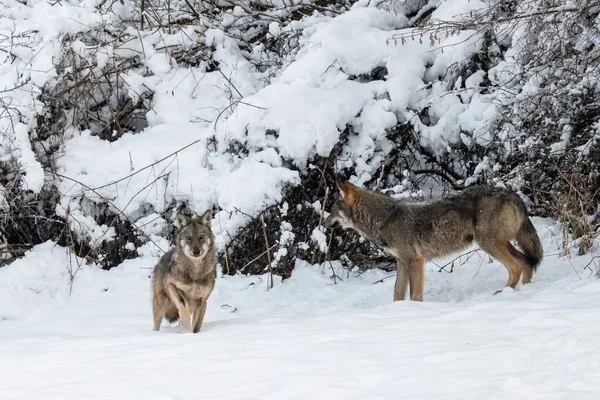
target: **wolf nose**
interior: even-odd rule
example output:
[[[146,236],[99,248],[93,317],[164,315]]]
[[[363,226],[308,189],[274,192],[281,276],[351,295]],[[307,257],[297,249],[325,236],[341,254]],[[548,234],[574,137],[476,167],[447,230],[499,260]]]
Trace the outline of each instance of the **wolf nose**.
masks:
[[[195,256],[196,257],[200,255],[200,250],[198,249],[194,249],[192,253],[194,257]]]

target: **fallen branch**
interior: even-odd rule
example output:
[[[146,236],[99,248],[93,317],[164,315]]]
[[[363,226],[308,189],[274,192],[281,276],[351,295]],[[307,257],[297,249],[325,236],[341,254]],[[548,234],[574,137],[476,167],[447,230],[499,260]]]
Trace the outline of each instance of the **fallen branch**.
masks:
[[[475,249],[461,254],[452,260],[442,266],[440,266],[434,263],[439,269],[438,273],[439,272],[442,272],[448,266],[452,265],[451,271],[449,272],[453,272],[453,266],[454,262],[465,256],[468,258],[459,265],[464,265],[471,258],[471,254],[477,253],[478,254],[481,249]]]
[[[392,277],[396,277],[398,275],[396,274],[392,275],[390,275],[378,280],[374,282],[373,282],[372,286],[373,285],[380,283],[381,283],[385,282],[383,281]]]

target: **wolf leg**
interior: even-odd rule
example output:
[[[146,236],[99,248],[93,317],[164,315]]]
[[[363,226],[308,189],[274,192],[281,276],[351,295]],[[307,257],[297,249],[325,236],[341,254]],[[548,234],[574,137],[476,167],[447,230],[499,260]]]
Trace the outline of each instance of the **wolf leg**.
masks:
[[[164,316],[165,306],[168,299],[163,291],[157,293],[153,293],[152,303],[153,315],[153,331],[159,331],[162,320]]]
[[[424,275],[424,265],[425,261],[424,257],[420,255],[416,255],[409,263],[408,271],[408,275],[410,287],[410,299],[413,301],[423,301]]]
[[[186,300],[181,290],[177,288],[174,284],[170,283],[167,286],[168,293],[169,297],[177,307],[180,310],[185,307]]]
[[[516,251],[510,242],[503,243],[501,244],[493,242],[489,243],[483,241],[479,243],[480,247],[487,253],[499,261],[504,265],[508,272],[509,277],[505,287],[515,288],[520,278],[523,271],[523,267],[515,257],[511,253],[510,246]],[[497,290],[494,294],[501,292],[501,290]]]
[[[529,284],[531,281],[533,273],[533,269],[529,267],[524,267],[522,273],[522,283],[525,284]]]
[[[511,253],[509,246],[513,247],[511,243],[507,243],[506,248],[502,252],[502,258],[498,258],[506,267],[509,273],[509,278],[506,285],[514,289],[518,283],[521,277],[523,271],[523,267],[515,257]]]
[[[180,325],[185,329],[190,330],[190,318],[191,312],[190,307],[191,307],[189,299],[187,299],[183,292],[173,284],[169,283],[167,286],[168,293],[171,300],[177,308],[179,313]]]
[[[393,300],[396,301],[404,300],[406,296],[406,293],[409,282],[409,277],[407,269],[405,265],[399,260],[397,260],[397,273],[396,280],[393,293]]]
[[[191,309],[192,305],[191,305],[189,300],[181,289],[176,288],[177,293],[179,297],[178,297],[180,302],[178,306],[179,321],[182,328],[186,330],[190,330],[191,314],[192,313]]]
[[[206,300],[202,299],[198,299],[195,306],[193,315],[192,320],[192,329],[193,333],[198,333],[201,328],[206,310]]]
[[[182,328],[186,330],[190,330],[191,328],[191,312],[190,305],[186,304],[184,307],[179,310],[180,318],[180,324]]]

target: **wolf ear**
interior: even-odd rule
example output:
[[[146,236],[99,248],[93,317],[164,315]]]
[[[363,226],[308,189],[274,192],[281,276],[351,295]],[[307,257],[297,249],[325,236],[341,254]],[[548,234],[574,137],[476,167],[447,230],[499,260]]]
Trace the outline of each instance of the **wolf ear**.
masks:
[[[211,227],[212,216],[212,212],[209,208],[202,216],[201,219],[201,223],[207,227]]]
[[[189,224],[190,220],[182,211],[178,211],[176,215],[175,222],[174,224],[177,230],[180,231],[186,226]]]
[[[340,192],[342,199],[346,204],[351,205],[354,203],[356,194],[356,186],[348,182],[342,182],[344,183],[336,182],[336,184]]]

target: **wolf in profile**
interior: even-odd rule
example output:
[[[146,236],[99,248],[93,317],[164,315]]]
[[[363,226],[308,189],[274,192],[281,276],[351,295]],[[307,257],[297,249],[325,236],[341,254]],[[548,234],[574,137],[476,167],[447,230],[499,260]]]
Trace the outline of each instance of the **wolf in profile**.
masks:
[[[530,283],[534,271],[542,260],[543,252],[539,237],[527,213],[526,206],[518,195],[510,189],[486,186],[469,187],[455,194],[433,202],[413,202],[395,199],[382,193],[361,189],[350,183],[337,183],[340,194],[324,224],[328,228],[339,226],[352,229],[381,248],[397,260],[397,274],[393,297],[395,301],[404,299],[410,284],[410,300],[423,301],[424,263],[429,260],[452,254],[466,248],[474,241],[488,254],[502,263],[508,271],[507,287],[515,288],[521,276],[523,284]],[[515,239],[522,251],[513,246],[510,241]]]
[[[209,209],[199,218],[195,212],[189,217],[179,211],[176,216],[175,224],[177,231],[175,248],[163,255],[153,271],[152,284],[152,303],[154,330],[158,331],[165,316],[171,323],[179,319],[182,327],[195,333],[199,332],[206,312],[206,302],[214,287],[216,276],[214,237],[211,228],[212,213]]]

